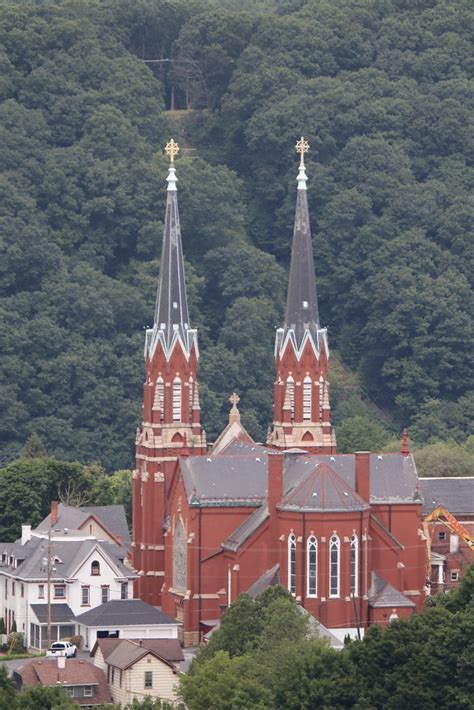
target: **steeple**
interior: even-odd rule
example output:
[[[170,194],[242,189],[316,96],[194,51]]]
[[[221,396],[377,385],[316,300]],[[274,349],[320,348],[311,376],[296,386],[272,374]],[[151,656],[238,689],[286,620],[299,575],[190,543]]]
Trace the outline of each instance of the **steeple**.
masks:
[[[295,146],[300,155],[300,165],[297,179],[298,183],[291,260],[284,329],[285,334],[293,331],[297,347],[301,346],[302,340],[306,331],[310,331],[316,342],[319,325],[319,316],[317,298],[315,273],[307,195],[306,183],[307,179],[304,162],[304,154],[309,150],[309,143],[302,137]]]
[[[320,327],[314,262],[306,186],[307,178],[303,156],[309,149],[309,143],[302,137],[296,144],[296,149],[300,156],[299,172],[297,178],[297,195],[285,320],[283,327],[276,331],[275,352],[277,376],[274,386],[274,421],[266,443],[277,448],[300,447],[315,453],[335,453],[335,437],[331,425],[327,373],[329,353],[326,329]]]
[[[177,179],[174,159],[179,151],[179,146],[172,138],[165,149],[170,159],[170,163],[167,180],[168,184],[164,231],[161,257],[159,283],[157,293],[153,328],[149,333],[148,345],[153,353],[159,339],[162,343],[163,347],[168,360],[178,339],[188,357],[193,343],[197,346],[196,330],[190,329],[180,225],[177,191]]]

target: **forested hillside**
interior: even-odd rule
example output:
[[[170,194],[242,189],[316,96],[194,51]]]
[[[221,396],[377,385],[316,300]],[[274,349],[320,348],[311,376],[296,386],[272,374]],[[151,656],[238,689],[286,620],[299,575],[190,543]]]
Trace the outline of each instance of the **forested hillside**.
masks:
[[[358,447],[383,447],[405,423],[420,444],[457,446],[471,452],[474,398],[471,391],[473,339],[472,335],[474,90],[473,7],[471,0],[299,0],[292,2],[236,0],[80,0],[31,2],[0,0],[0,292],[0,417],[1,463],[16,457],[30,434],[36,431],[51,456],[99,462],[111,471],[130,466],[142,397],[144,327],[151,324],[161,249],[166,169],[162,148],[171,135],[183,143],[178,165],[180,211],[193,325],[200,328],[202,417],[211,441],[225,422],[230,391],[239,391],[245,426],[261,440],[271,419],[274,329],[282,320],[295,198],[295,139],[303,133],[311,145],[307,169],[321,318],[334,350],[332,405],[340,452]]]

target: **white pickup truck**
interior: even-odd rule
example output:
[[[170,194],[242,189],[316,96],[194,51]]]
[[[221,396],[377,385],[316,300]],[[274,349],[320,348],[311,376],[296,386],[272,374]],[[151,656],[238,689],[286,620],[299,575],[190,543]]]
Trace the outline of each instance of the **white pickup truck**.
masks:
[[[65,641],[60,641],[52,643],[51,648],[47,652],[47,657],[54,657],[62,655],[66,657],[66,658],[75,657],[77,650],[75,645],[69,642]]]

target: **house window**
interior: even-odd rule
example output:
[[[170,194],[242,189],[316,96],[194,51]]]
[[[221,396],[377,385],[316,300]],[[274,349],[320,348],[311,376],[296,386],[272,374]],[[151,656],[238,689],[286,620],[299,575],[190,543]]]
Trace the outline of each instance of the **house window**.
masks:
[[[119,687],[122,688],[122,682],[123,678],[122,673],[122,669],[120,669],[119,680]]]
[[[290,375],[287,379],[286,387],[290,402],[291,412],[291,417],[293,420],[294,414],[294,380],[292,376]]]
[[[181,422],[182,395],[182,388],[181,379],[178,377],[176,377],[173,382],[173,401],[172,408],[173,418],[173,422]]]
[[[40,584],[39,586],[38,584],[38,598],[44,598],[44,584]]]
[[[24,585],[22,582],[21,587],[21,596],[23,599],[24,595]]]
[[[305,376],[303,384],[303,420],[310,421],[312,417],[312,381],[310,376]]]
[[[173,545],[173,585],[175,589],[182,590],[186,590],[186,543],[184,526],[182,521],[180,518],[176,524]]]
[[[91,563],[91,576],[100,576],[100,565],[99,561],[95,560]]]
[[[121,585],[121,599],[124,600],[128,599],[128,583],[126,582],[122,582]]]
[[[451,571],[451,581],[454,582],[459,580],[459,571]]]
[[[340,540],[334,533],[330,540],[329,553],[330,577],[330,582],[329,597],[338,597],[340,592]]]
[[[8,579],[5,579],[5,599],[9,598],[8,597]]]
[[[296,538],[294,534],[290,534],[288,538],[288,588],[291,594],[295,597],[296,591]]]
[[[102,586],[101,589],[101,603],[107,603],[109,600],[109,586]]]
[[[87,606],[90,605],[90,588],[87,586],[83,586],[81,589],[81,596],[82,594],[81,602],[83,606]]]
[[[353,596],[357,596],[358,594],[358,539],[356,534],[353,534],[351,538],[350,545],[350,591]]]
[[[160,421],[163,422],[164,410],[164,382],[162,377],[158,377],[156,384],[158,391],[160,402]]]
[[[65,687],[66,691],[71,697],[75,697],[75,687]]]
[[[114,684],[115,673],[115,669],[112,665],[111,672],[111,684]]]
[[[151,671],[145,671],[144,674],[144,687],[147,688],[152,688],[153,686],[153,672]]]
[[[307,543],[307,595],[310,597],[317,597],[317,541],[315,536],[309,536]]]
[[[444,541],[446,538],[446,532],[442,531],[438,533],[438,536],[439,540]]]
[[[14,581],[12,581],[12,596],[15,596],[15,586],[16,586]]]
[[[54,598],[57,599],[64,599],[66,595],[65,592],[65,585],[54,585]]]
[[[84,686],[84,696],[87,697],[92,697],[93,695],[93,687],[91,686]]]

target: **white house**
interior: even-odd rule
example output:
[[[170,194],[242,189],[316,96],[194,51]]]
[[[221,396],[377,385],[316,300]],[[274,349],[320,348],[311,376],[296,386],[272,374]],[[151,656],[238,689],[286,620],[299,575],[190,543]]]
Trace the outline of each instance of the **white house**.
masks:
[[[110,638],[117,639],[161,639],[176,640],[177,644],[179,623],[174,619],[157,608],[137,599],[129,599],[127,600],[112,600],[107,603],[101,604],[77,616],[75,620],[77,627],[77,632],[84,638],[84,648],[93,649],[98,640]]]
[[[133,595],[133,581],[137,576],[127,563],[128,549],[121,543],[130,541],[123,506],[109,506],[77,509],[69,506],[53,505],[51,527],[51,603],[52,641],[73,636],[76,630],[75,617],[87,610],[111,600],[126,600]],[[8,633],[16,622],[17,630],[24,633],[27,646],[43,650],[47,645],[47,608],[48,536],[50,525],[50,516],[36,528],[33,532],[30,526],[22,526],[22,538],[13,543],[0,543],[0,613],[4,619]]]

